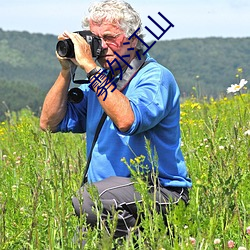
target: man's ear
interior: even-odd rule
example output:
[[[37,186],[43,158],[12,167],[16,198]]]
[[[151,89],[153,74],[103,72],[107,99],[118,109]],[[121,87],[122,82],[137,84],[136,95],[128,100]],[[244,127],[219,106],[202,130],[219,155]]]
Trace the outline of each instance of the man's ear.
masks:
[[[138,40],[136,37],[133,37],[131,40],[133,41],[130,43],[132,48],[135,48],[137,46]]]

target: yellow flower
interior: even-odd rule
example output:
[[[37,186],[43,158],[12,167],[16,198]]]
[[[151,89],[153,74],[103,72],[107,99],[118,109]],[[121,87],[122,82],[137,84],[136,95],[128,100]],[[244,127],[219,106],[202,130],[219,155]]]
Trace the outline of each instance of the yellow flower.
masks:
[[[188,114],[185,112],[181,111],[180,114],[181,112],[181,116],[186,116]]]
[[[132,159],[130,159],[130,163],[131,165],[135,165],[135,161]]]
[[[141,162],[140,157],[136,157],[135,160],[137,164],[140,164]]]
[[[194,109],[194,108],[201,109],[201,105],[200,107],[199,103],[193,103],[192,105],[191,103],[191,108]]]
[[[243,71],[243,69],[241,67],[237,69],[238,73],[242,73]]]

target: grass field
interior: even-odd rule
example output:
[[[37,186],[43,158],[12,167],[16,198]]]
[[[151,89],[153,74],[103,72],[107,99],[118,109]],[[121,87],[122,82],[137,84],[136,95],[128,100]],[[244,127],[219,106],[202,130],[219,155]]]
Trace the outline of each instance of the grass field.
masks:
[[[172,225],[166,227],[162,222],[162,216],[153,211],[154,203],[148,198],[145,185],[139,186],[139,191],[144,193],[144,202],[140,209],[145,215],[141,225],[143,229],[137,236],[133,233],[116,248],[119,249],[187,249],[250,249],[250,105],[250,94],[238,94],[234,95],[229,94],[227,98],[222,98],[218,100],[206,99],[198,100],[194,98],[189,99],[181,104],[181,123],[183,144],[182,148],[193,183],[193,187],[190,192],[191,202],[186,208],[182,205],[174,207],[167,216]],[[85,142],[84,135],[77,134],[55,134],[45,133],[39,130],[38,118],[34,116],[30,110],[26,109],[18,113],[6,113],[6,120],[0,124],[0,249],[80,249],[79,245],[73,240],[77,226],[85,225],[84,216],[79,222],[75,216],[71,203],[71,198],[79,188],[85,163]],[[90,229],[87,233],[87,244],[85,249],[111,249],[115,246],[116,242],[112,240],[112,233],[115,223],[109,222],[111,230],[111,235],[107,234],[100,223],[100,229]],[[136,158],[128,164],[142,164],[141,158]]]

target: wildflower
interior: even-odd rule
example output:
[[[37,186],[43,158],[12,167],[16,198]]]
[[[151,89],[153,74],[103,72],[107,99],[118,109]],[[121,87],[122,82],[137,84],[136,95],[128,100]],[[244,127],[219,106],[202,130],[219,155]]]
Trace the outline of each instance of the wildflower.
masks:
[[[196,183],[197,185],[201,185],[203,183],[199,180],[197,180]]]
[[[135,161],[132,159],[130,159],[130,163],[131,165],[135,165]]]
[[[200,107],[199,103],[192,103],[191,106],[192,109],[201,109],[201,105]]]
[[[237,69],[238,73],[242,73],[243,72],[243,68],[240,67]]]
[[[234,248],[235,244],[233,240],[229,240],[228,243],[228,248]]]
[[[249,236],[250,234],[250,227],[249,225],[246,229],[246,232]]]
[[[24,207],[21,207],[20,209],[20,213],[23,214],[25,210]]]
[[[48,214],[47,213],[43,213],[42,216],[45,222],[46,221],[48,220]]]
[[[224,148],[224,146],[220,145],[219,148],[219,150],[223,150]]]
[[[15,192],[17,189],[17,185],[13,185],[12,187],[12,191]]]
[[[124,156],[122,159],[121,157],[121,162],[127,163],[126,162],[126,158]]]
[[[245,137],[246,136],[250,136],[250,130],[248,130],[244,132]]]
[[[69,164],[69,169],[70,171],[74,171],[74,166],[71,164]]]
[[[248,81],[244,80],[246,79],[241,79],[240,83],[238,84],[231,84],[231,86],[227,88],[227,93],[234,93],[240,91],[245,85]]]
[[[247,250],[246,247],[241,246],[237,249],[240,250]]]
[[[189,239],[192,245],[195,245],[196,243],[196,239],[192,237],[189,238]]]
[[[138,157],[136,157],[135,160],[137,164],[140,164],[140,158]]]
[[[215,239],[214,240],[214,244],[220,244],[221,242],[222,241],[218,238],[217,238]]]

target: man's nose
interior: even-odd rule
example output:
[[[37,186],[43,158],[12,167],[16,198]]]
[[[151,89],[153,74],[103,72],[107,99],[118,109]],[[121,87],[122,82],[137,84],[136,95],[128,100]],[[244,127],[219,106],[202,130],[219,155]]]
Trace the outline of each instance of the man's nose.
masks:
[[[102,47],[103,49],[107,49],[108,47],[108,46],[104,39],[102,37],[101,39],[102,43]]]

